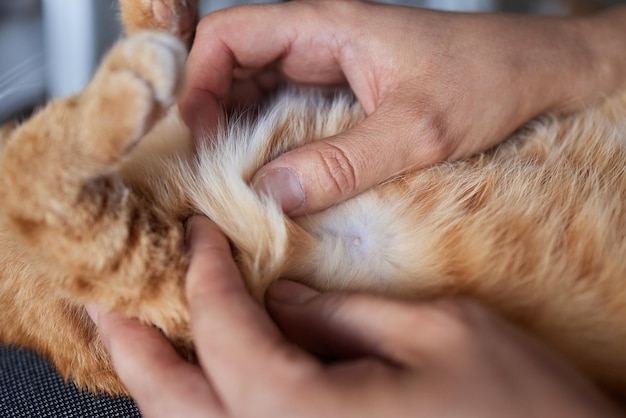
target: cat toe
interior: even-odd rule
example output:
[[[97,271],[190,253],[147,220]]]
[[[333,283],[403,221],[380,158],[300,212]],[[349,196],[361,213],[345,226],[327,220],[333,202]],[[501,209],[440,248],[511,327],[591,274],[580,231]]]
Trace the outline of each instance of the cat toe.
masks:
[[[120,154],[128,152],[167,112],[182,91],[184,75],[184,66],[187,54],[185,47],[176,37],[162,32],[140,32],[117,43],[106,57],[89,87],[81,94],[81,100],[84,104],[84,118],[94,125],[102,125],[99,131],[106,132],[109,139],[102,153],[110,157],[108,161],[116,161]]]
[[[186,49],[178,39],[167,34],[156,32],[143,32],[128,38],[123,52],[127,57],[127,69],[133,72],[150,86],[157,102],[163,107],[167,107],[174,103],[182,88],[183,83],[184,65],[187,54]]]
[[[143,30],[157,30],[167,32],[177,37],[186,44],[189,45],[193,36],[198,16],[198,0],[121,0],[120,2],[122,9],[123,20],[127,31],[131,33]]]
[[[193,0],[153,0],[151,5],[153,14],[156,20],[161,23],[168,32],[178,37],[186,43],[190,42],[195,28],[198,12],[198,8],[197,1]]]

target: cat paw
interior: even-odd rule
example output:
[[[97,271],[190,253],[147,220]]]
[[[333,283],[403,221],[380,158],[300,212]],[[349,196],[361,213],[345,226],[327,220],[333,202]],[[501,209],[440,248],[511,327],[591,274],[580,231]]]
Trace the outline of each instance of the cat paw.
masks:
[[[186,47],[176,38],[163,32],[141,32],[118,42],[106,57],[93,81],[83,94],[83,98],[88,102],[86,119],[96,132],[100,132],[108,138],[101,147],[109,147],[107,154],[114,162],[123,153],[127,153],[166,112],[176,100],[183,87],[184,75],[184,66],[187,54]]]
[[[142,32],[128,38],[120,43],[115,54],[110,57],[115,65],[117,71],[129,71],[140,80],[147,84],[152,94],[160,106],[167,107],[174,103],[183,86],[184,65],[187,55],[186,49],[179,40],[167,34],[156,32]]]
[[[198,0],[120,0],[120,4],[122,9],[122,19],[128,34],[142,30],[156,30],[168,32],[182,40],[185,44],[189,45],[193,36],[198,17]]]
[[[168,34],[157,32],[141,32],[118,42],[107,56],[94,80],[98,89],[95,94],[107,97],[118,96],[119,105],[132,101],[134,96],[147,101],[151,107],[156,106],[166,108],[174,103],[183,86],[184,66],[187,54],[186,49],[179,40]]]

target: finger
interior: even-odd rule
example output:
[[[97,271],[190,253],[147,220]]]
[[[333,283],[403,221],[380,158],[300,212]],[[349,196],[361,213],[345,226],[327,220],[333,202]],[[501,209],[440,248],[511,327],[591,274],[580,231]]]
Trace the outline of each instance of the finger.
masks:
[[[179,101],[179,107],[185,123],[191,128],[195,142],[201,142],[211,138],[224,116],[228,110],[248,108],[256,104],[273,92],[283,80],[281,75],[272,69],[260,71],[256,71],[243,77],[237,75],[232,84],[230,93],[227,97],[220,99],[212,92],[200,89],[189,90]]]
[[[226,100],[231,90],[235,70],[241,65],[240,60],[248,62],[250,68],[262,67],[276,60],[286,49],[289,40],[276,31],[269,35],[256,33],[266,24],[260,24],[251,9],[263,10],[259,7],[252,6],[249,12],[247,8],[238,8],[239,14],[228,11],[219,11],[204,17],[197,28],[195,41],[190,53],[187,64],[186,90],[179,104],[182,117],[191,128],[197,138],[217,121],[211,112],[220,111],[218,104]],[[250,60],[248,48],[253,44],[258,49],[257,59]],[[258,42],[258,38],[247,38],[253,32],[268,42]],[[240,30],[243,26],[247,30]]]
[[[214,224],[205,218],[195,217],[188,222],[188,240],[191,256],[187,280],[187,293],[192,321],[192,328],[200,362],[215,384],[221,399],[228,404],[243,408],[241,400],[262,397],[266,390],[276,390],[293,376],[314,367],[314,361],[293,346],[286,343],[278,330],[258,304],[254,302],[248,294],[231,254],[227,240]]]
[[[382,108],[353,128],[341,134],[308,144],[280,156],[260,169],[253,178],[253,185],[257,191],[273,197],[278,201],[286,214],[295,216],[319,211],[356,195],[399,174],[435,163],[448,157],[450,148],[436,129],[432,129],[427,120],[416,117],[411,120],[410,113],[397,109],[390,111]]]
[[[159,331],[152,327],[114,313],[98,314],[98,327],[104,343],[108,350],[117,373],[126,386],[144,416],[192,417],[196,416],[211,417],[223,416],[220,404],[207,379],[198,367],[187,363],[179,357],[167,340]],[[199,411],[204,411],[199,416]]]
[[[274,320],[285,334],[303,348],[326,357],[337,358],[375,356],[402,365],[421,367],[436,355],[441,355],[442,347],[455,347],[453,340],[460,327],[458,317],[463,316],[463,302],[446,300],[418,303],[396,300],[375,295],[334,292],[321,294],[305,286],[293,282],[280,280],[268,288],[266,299],[267,308]]]
[[[234,80],[229,97],[225,102],[228,108],[238,108],[245,109],[257,104],[276,90],[280,84],[284,82],[282,75],[274,69],[270,69],[258,70],[254,71],[249,74],[243,74]]]
[[[260,69],[273,65],[288,78],[296,83],[335,84],[345,81],[337,57],[339,49],[334,47],[341,42],[329,30],[322,30],[323,25],[328,26],[328,22],[322,23],[310,5],[296,3],[290,4],[256,4],[221,10],[205,16],[198,26],[195,41],[188,59],[187,88],[180,105],[182,116],[193,128],[198,122],[211,117],[208,112],[213,110],[201,106],[204,100],[229,100],[235,70],[239,68]]]
[[[190,129],[195,142],[198,142],[212,137],[215,133],[225,113],[221,101],[217,98],[215,94],[209,91],[200,89],[188,90],[179,101],[178,106],[184,121]]]
[[[324,33],[319,26],[329,26],[322,14],[323,8],[317,8],[296,2],[287,4],[262,4],[242,6],[218,11],[205,16],[197,27],[196,40],[190,53],[188,64],[189,68],[188,83],[191,88],[198,88],[215,93],[219,98],[228,95],[235,68],[258,69],[280,62],[286,75],[295,82],[312,83],[336,83],[345,79],[337,63],[340,50],[335,48],[340,40],[335,33]]]

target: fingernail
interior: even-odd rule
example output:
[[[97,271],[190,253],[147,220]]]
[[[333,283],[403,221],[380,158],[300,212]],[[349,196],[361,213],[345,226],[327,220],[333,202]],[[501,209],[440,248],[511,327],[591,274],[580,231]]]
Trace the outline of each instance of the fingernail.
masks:
[[[268,287],[267,296],[271,301],[279,304],[296,305],[305,303],[320,294],[319,292],[307,286],[288,280],[279,280]]]
[[[98,325],[98,312],[97,308],[93,305],[87,305],[86,304],[85,309],[87,313],[96,326]]]
[[[283,211],[287,214],[301,207],[305,201],[305,194],[299,178],[295,171],[289,168],[279,168],[268,171],[255,180],[253,186],[257,192],[268,196],[272,198],[280,204]]]

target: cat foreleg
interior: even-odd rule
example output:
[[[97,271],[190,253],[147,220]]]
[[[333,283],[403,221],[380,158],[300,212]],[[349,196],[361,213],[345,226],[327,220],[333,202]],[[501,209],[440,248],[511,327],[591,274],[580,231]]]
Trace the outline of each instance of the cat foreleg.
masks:
[[[116,173],[116,166],[175,101],[182,84],[183,65],[186,55],[184,46],[172,36],[153,32],[139,34],[119,42],[108,55],[90,85],[79,95],[52,103],[14,132],[0,159],[0,195],[4,221],[31,252],[49,266],[54,290],[77,303],[93,303],[150,321],[165,330],[176,333],[187,324],[186,307],[180,284],[186,267],[183,227],[180,223],[129,190]],[[164,305],[154,302],[162,299],[168,300]]]

